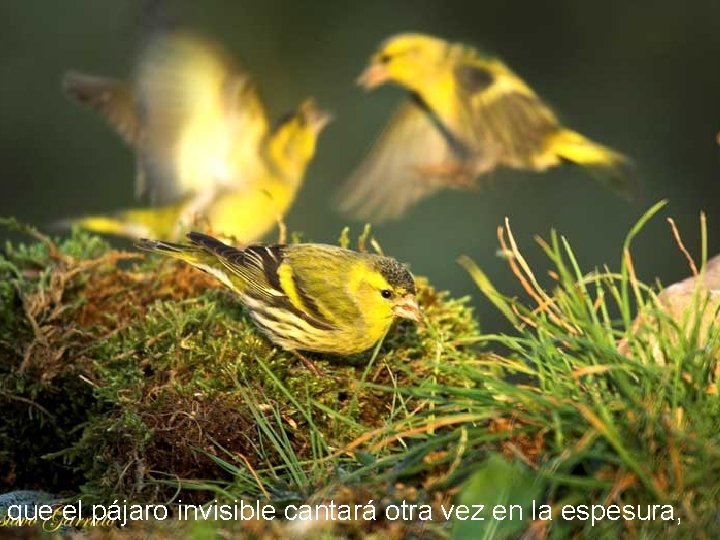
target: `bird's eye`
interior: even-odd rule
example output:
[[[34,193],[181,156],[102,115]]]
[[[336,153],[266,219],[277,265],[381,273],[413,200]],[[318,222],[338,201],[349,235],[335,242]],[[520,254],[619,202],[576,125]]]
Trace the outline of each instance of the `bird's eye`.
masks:
[[[381,296],[386,299],[390,299],[392,296],[392,291],[387,289],[383,289],[385,290],[381,290]]]
[[[382,54],[378,59],[378,61],[382,64],[386,64],[390,62],[392,57],[388,54]]]

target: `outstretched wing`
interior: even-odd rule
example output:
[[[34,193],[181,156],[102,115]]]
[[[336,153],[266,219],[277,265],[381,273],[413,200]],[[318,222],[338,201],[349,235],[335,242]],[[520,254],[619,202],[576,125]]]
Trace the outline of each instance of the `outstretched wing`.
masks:
[[[110,78],[89,75],[74,71],[67,71],[63,77],[62,86],[64,93],[71,99],[100,113],[127,143],[134,146],[138,142],[140,135],[140,125],[135,95],[130,85],[125,82]]]
[[[152,203],[160,205],[168,204],[203,191],[212,185],[212,176],[200,177],[200,171],[210,169],[209,163],[214,161],[212,149],[219,148],[217,128],[222,122],[222,109],[221,94],[227,73],[223,58],[212,45],[184,33],[156,35],[142,54],[136,73],[136,87],[141,110],[141,120],[144,127],[144,139],[139,151],[140,166],[144,173],[136,187],[137,195],[147,195]]]
[[[378,222],[401,217],[412,205],[442,188],[448,182],[442,168],[459,166],[465,151],[458,142],[420,102],[418,98],[413,97],[401,105],[364,160],[352,174],[341,191],[340,209],[360,219]]]
[[[459,62],[455,69],[458,95],[461,104],[472,121],[472,136],[475,146],[486,154],[493,156],[496,163],[511,167],[541,170],[558,163],[558,157],[546,154],[549,141],[561,128],[554,114],[527,85],[499,60],[472,56],[464,61]]]
[[[158,204],[164,204],[210,190],[237,189],[248,183],[248,171],[255,171],[259,145],[267,131],[267,119],[259,98],[248,76],[216,45],[190,34],[177,33],[158,37],[150,44],[139,65],[137,76],[138,98],[142,106],[141,119],[145,130],[141,158],[147,184],[138,186],[139,190],[148,192],[152,201]]]
[[[66,94],[76,101],[99,111],[136,150],[138,164],[136,195],[155,205],[164,206],[190,200],[188,207],[194,214],[200,214],[225,190],[238,190],[251,184],[263,169],[260,147],[268,131],[268,121],[261,101],[248,76],[215,44],[188,33],[173,32],[156,36],[142,54],[132,83],[72,72],[66,73],[63,84]]]
[[[632,164],[625,156],[578,133],[562,126],[553,112],[518,76],[497,59],[484,59],[476,56],[466,61],[459,63],[455,72],[461,102],[472,118],[474,146],[483,148],[487,154],[495,154],[496,163],[515,168],[542,171],[566,161],[575,163],[583,167],[602,184],[624,197],[628,197],[633,190]]]
[[[225,91],[227,138],[230,144],[227,149],[228,155],[228,168],[230,181],[224,185],[238,191],[255,184],[264,169],[263,154],[262,149],[270,129],[270,124],[261,99],[255,86],[249,77],[236,73],[226,84]]]

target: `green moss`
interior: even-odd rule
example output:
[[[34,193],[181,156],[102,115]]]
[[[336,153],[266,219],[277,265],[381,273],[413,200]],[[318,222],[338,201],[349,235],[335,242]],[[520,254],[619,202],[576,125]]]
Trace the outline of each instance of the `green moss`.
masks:
[[[475,353],[464,344],[476,338],[477,328],[465,300],[450,300],[421,280],[420,297],[430,324],[421,328],[402,323],[392,330],[371,367],[369,353],[346,359],[313,354],[312,359],[328,376],[315,377],[293,356],[278,349],[259,334],[233,295],[212,279],[184,265],[155,258],[129,264],[118,262],[125,257],[94,237],[79,232],[57,245],[33,232],[39,241],[26,245],[8,245],[0,264],[4,346],[0,386],[8,420],[0,429],[0,453],[6,464],[3,488],[40,487],[51,492],[80,492],[101,500],[119,497],[155,501],[170,497],[177,487],[163,484],[167,478],[233,481],[211,456],[241,455],[250,467],[261,469],[285,468],[284,474],[271,473],[266,479],[299,494],[328,479],[325,470],[307,476],[301,463],[327,456],[369,429],[384,426],[411,412],[411,400],[402,400],[367,383],[407,386],[437,379],[435,363],[424,360],[436,355],[439,343],[457,358],[472,358]],[[31,485],[41,477],[43,486]]]

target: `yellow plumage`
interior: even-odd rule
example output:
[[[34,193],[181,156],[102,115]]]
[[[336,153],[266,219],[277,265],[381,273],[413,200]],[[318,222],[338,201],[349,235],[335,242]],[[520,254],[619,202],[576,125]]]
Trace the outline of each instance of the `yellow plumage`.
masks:
[[[100,233],[133,238],[139,238],[154,234],[162,235],[166,237],[173,237],[176,233],[177,225],[182,208],[180,204],[164,207],[131,209],[118,212],[114,215],[104,215],[88,216],[74,220],[70,224],[77,225],[84,229]]]
[[[306,167],[314,154],[317,137],[329,120],[329,115],[320,110],[309,100],[303,103],[276,128],[271,131],[261,100],[249,78],[216,44],[187,33],[178,32],[162,35],[152,40],[141,57],[134,80],[130,83],[71,72],[66,75],[64,85],[67,94],[77,101],[101,112],[136,151],[138,164],[136,192],[152,206],[121,211],[108,216],[89,216],[74,221],[87,229],[132,237],[151,236],[178,238],[193,225],[206,224],[214,231],[243,242],[256,241],[271,230],[290,208],[302,183]]]
[[[138,244],[140,248],[182,260],[217,277],[224,285],[236,292],[256,324],[273,341],[288,351],[310,351],[347,355],[365,351],[382,338],[397,317],[420,321],[420,313],[415,296],[414,279],[407,268],[390,257],[355,252],[335,246],[320,244],[254,245],[236,249],[210,236],[194,232],[187,235],[191,243],[186,245],[142,239]]]
[[[387,83],[397,84],[409,90],[410,96],[390,122],[368,156],[349,179],[342,195],[341,208],[361,218],[379,221],[399,217],[416,202],[443,188],[474,188],[475,178],[500,166],[541,172],[566,160],[585,167],[603,183],[624,195],[628,191],[627,161],[624,156],[563,126],[552,111],[527,84],[498,59],[482,55],[472,48],[421,34],[402,34],[385,40],[358,81],[368,90]]]

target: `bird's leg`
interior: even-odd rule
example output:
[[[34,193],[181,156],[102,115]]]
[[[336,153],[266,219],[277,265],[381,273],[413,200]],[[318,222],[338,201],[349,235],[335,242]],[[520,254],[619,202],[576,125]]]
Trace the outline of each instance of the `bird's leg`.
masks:
[[[214,233],[213,232],[212,226],[210,221],[206,215],[197,213],[193,215],[191,223],[193,226],[206,231],[210,234]]]
[[[191,226],[196,225],[198,220],[203,219],[207,222],[206,211],[211,204],[216,200],[223,190],[217,186],[214,185],[204,191],[189,199],[182,209],[180,219]]]
[[[319,368],[310,360],[299,352],[294,350],[293,349],[292,354],[297,358],[316,376],[320,377],[325,376],[325,372]]]

